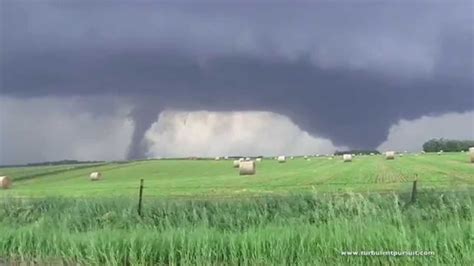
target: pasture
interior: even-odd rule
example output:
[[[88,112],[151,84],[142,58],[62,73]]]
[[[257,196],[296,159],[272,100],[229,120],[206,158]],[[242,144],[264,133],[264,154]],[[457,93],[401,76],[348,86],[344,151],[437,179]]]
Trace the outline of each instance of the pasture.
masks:
[[[1,195],[28,197],[63,196],[87,197],[122,196],[136,196],[140,180],[145,179],[145,197],[235,197],[253,195],[282,194],[305,192],[403,192],[409,190],[413,180],[418,179],[420,187],[444,190],[473,188],[474,184],[474,164],[470,163],[466,153],[446,153],[441,156],[430,154],[417,156],[409,155],[386,161],[383,156],[356,156],[352,162],[344,163],[339,156],[331,160],[326,157],[313,157],[310,162],[299,157],[280,164],[276,160],[266,159],[257,163],[256,175],[240,176],[237,169],[232,168],[232,160],[158,160],[136,161],[125,163],[113,163],[93,165],[69,166],[36,167],[32,169],[28,167],[12,168],[0,168],[0,175],[10,175],[14,181],[12,189],[0,191]],[[103,176],[102,180],[93,182],[89,181],[89,173],[99,171]]]

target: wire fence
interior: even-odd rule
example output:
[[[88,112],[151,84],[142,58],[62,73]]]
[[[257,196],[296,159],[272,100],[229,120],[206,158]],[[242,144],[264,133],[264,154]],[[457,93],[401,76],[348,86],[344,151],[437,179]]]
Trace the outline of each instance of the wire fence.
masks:
[[[256,199],[272,196],[280,196],[303,193],[310,193],[336,195],[354,193],[366,195],[371,194],[399,194],[416,193],[465,193],[474,193],[474,184],[462,182],[455,182],[448,180],[423,180],[411,181],[389,182],[382,183],[366,182],[323,182],[304,184],[254,184],[224,185],[220,186],[207,184],[190,186],[170,186],[165,184],[159,185],[155,184],[147,185],[145,180],[144,184],[140,184],[137,179],[137,186],[115,186],[112,188],[108,186],[95,186],[99,181],[91,182],[94,186],[83,187],[67,186],[60,186],[41,188],[36,189],[33,193],[17,193],[22,198],[39,198],[50,195],[60,195],[69,194],[78,198],[87,197],[91,195],[97,195],[103,198],[113,198],[119,196],[137,197],[140,192],[140,197],[149,198],[159,198],[173,200],[202,199],[216,200],[246,198]],[[9,196],[15,196],[15,192]],[[386,188],[385,185],[391,185]],[[412,186],[416,186],[415,190]]]
[[[249,187],[244,185],[236,186],[212,186],[206,185],[202,186],[181,186],[177,187],[161,186],[146,186],[142,178],[138,186],[126,186],[113,189],[113,194],[110,187],[97,187],[83,188],[75,191],[77,199],[89,199],[88,193],[93,192],[97,192],[101,199],[105,199],[116,200],[118,196],[124,199],[138,200],[137,211],[139,216],[143,216],[142,206],[147,205],[144,200],[148,202],[165,201],[181,201],[185,202],[194,201],[202,202],[211,201],[218,201],[266,200],[270,198],[285,198],[289,196],[297,196],[336,197],[340,196],[347,197],[358,195],[369,197],[373,195],[385,196],[396,195],[403,199],[408,204],[412,204],[420,200],[424,202],[425,196],[434,196],[454,193],[457,195],[463,195],[472,196],[474,192],[474,187],[472,184],[458,183],[466,186],[453,187],[452,182],[441,180],[422,181],[421,184],[419,180],[412,181],[390,182],[390,184],[406,185],[405,187],[385,190],[378,188],[370,188],[368,187],[364,190],[355,191],[349,190],[345,191],[335,190],[317,190],[313,184],[275,184],[274,186],[266,184],[260,184],[260,186]],[[373,185],[378,183],[368,182],[329,182],[319,184],[332,186],[335,185],[339,186],[346,185],[350,188],[352,184],[365,185]],[[44,195],[36,196],[24,196],[18,197],[27,201],[44,198]],[[441,183],[450,183],[448,187],[430,187],[429,185]],[[187,194],[184,191],[198,188],[204,189],[200,191],[193,190]],[[307,188],[311,190],[293,190],[290,188]],[[240,193],[232,193],[225,189],[236,190]],[[276,191],[272,191],[273,188],[283,188],[283,190]],[[65,189],[64,185],[56,189]],[[257,189],[264,188],[264,191]]]
[[[142,199],[144,200],[185,201],[211,201],[234,200],[252,200],[298,196],[334,197],[357,195],[361,195],[366,197],[375,195],[384,196],[396,195],[408,199],[412,198],[412,192],[410,187],[405,190],[369,191],[308,191],[308,193],[301,192],[303,193],[266,193],[232,194],[171,194],[151,193],[145,189],[143,190]],[[417,195],[416,197],[427,195],[435,195],[452,194],[472,196],[474,192],[474,189],[468,190],[460,190],[452,189],[448,190],[442,189],[427,190],[422,188],[416,191]],[[101,199],[105,199],[116,200],[118,196],[122,199],[130,200],[134,201],[139,199],[139,191],[138,188],[132,193],[124,195],[110,194],[107,193],[99,195]],[[13,196],[13,198],[30,199],[42,199],[46,196],[39,196],[29,195],[27,196]],[[72,196],[72,198],[79,199],[94,199],[97,197],[91,197],[87,195],[83,195],[79,196]],[[0,197],[1,202],[2,197]]]
[[[414,180],[406,180],[402,181],[395,181],[381,182],[377,181],[373,182],[323,182],[325,181],[300,184],[283,184],[261,183],[243,183],[236,185],[229,185],[225,184],[221,185],[211,184],[203,184],[189,185],[175,186],[164,183],[165,184],[144,185],[144,189],[161,190],[181,190],[204,189],[238,189],[247,188],[251,189],[274,188],[314,188],[318,186],[344,186],[348,187],[356,185],[376,186],[412,184]],[[92,185],[85,187],[82,185],[74,184],[50,186],[43,188],[37,188],[43,190],[67,189],[90,190],[100,190],[105,189],[110,190],[111,186],[95,186],[102,181],[95,181],[90,183]],[[418,180],[418,182],[426,185],[435,184],[463,185],[474,186],[474,178],[472,181],[468,180],[459,180],[461,179],[454,180]],[[114,184],[113,189],[127,190],[129,189],[136,190],[140,187],[137,179],[137,185],[130,185],[123,186],[119,184]]]

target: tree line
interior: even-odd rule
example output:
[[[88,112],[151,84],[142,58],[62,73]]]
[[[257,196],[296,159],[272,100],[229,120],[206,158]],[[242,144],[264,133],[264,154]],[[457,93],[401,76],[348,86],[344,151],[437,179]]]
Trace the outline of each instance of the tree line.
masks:
[[[474,140],[456,140],[440,138],[441,139],[432,139],[428,141],[423,144],[423,151],[428,152],[437,152],[441,151],[448,152],[458,152],[465,151],[469,150],[470,147],[474,147]]]
[[[361,154],[365,155],[374,154],[380,154],[380,152],[376,150],[349,150],[345,151],[337,151],[333,154],[336,156],[342,155],[345,154]]]

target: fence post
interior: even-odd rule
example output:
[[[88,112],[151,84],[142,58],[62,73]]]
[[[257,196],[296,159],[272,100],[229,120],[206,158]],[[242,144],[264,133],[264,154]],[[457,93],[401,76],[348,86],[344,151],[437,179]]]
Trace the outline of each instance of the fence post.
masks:
[[[144,181],[144,179],[141,179],[140,181],[139,194],[138,211],[139,216],[142,216],[142,201],[143,191],[144,185],[143,187]]]
[[[417,180],[416,178],[413,182],[412,192],[411,197],[411,203],[415,203],[416,202],[417,190]]]

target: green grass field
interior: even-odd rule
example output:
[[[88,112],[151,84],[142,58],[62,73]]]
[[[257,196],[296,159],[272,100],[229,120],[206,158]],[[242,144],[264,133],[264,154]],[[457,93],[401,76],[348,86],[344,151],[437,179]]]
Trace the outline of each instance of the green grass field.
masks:
[[[146,199],[142,217],[137,216],[136,201],[124,197],[110,199],[94,198],[90,199],[64,198],[23,200],[16,198],[0,202],[0,260],[9,263],[38,263],[42,265],[249,265],[471,265],[474,260],[473,195],[468,193],[420,193],[416,203],[409,204],[409,195],[399,194],[371,194],[319,195],[311,194],[279,197],[271,196],[252,199],[212,200],[170,200]],[[342,252],[389,251],[404,252],[422,251],[433,252],[428,256],[345,256]]]
[[[15,180],[12,189],[0,191],[0,195],[35,197],[52,196],[125,196],[136,195],[140,178],[145,179],[145,196],[152,197],[194,196],[220,197],[273,194],[314,191],[321,192],[368,192],[405,191],[410,188],[412,179],[418,178],[420,187],[443,189],[468,189],[474,187],[474,164],[469,163],[467,154],[459,153],[445,154],[441,156],[430,154],[419,156],[410,155],[387,161],[383,156],[357,156],[352,163],[344,163],[338,158],[331,160],[324,157],[312,158],[310,162],[300,158],[282,163],[267,159],[257,164],[257,174],[253,176],[240,176],[237,169],[232,168],[232,160],[215,161],[211,160],[154,160],[115,164],[111,163],[97,166],[87,165],[77,169],[72,166],[62,166],[26,168],[0,168],[0,175],[9,175]],[[103,180],[91,182],[88,177],[91,171],[100,171],[103,175]]]
[[[474,261],[474,164],[468,162],[467,154],[453,153],[441,155],[405,156],[389,162],[381,156],[357,156],[352,163],[344,163],[339,159],[313,158],[309,161],[299,158],[281,164],[269,159],[257,164],[257,174],[253,176],[239,176],[231,161],[195,160],[155,160],[95,165],[12,168],[0,168],[0,174],[8,174],[15,180],[12,189],[0,190],[0,264],[91,265],[472,265]],[[425,256],[347,256],[342,252],[428,251],[432,254]],[[137,215],[137,197],[140,178],[145,179],[145,196],[142,216]],[[91,182],[88,177],[91,171],[101,171],[104,176],[103,180]],[[411,201],[412,180],[418,179],[418,195],[415,202]]]

